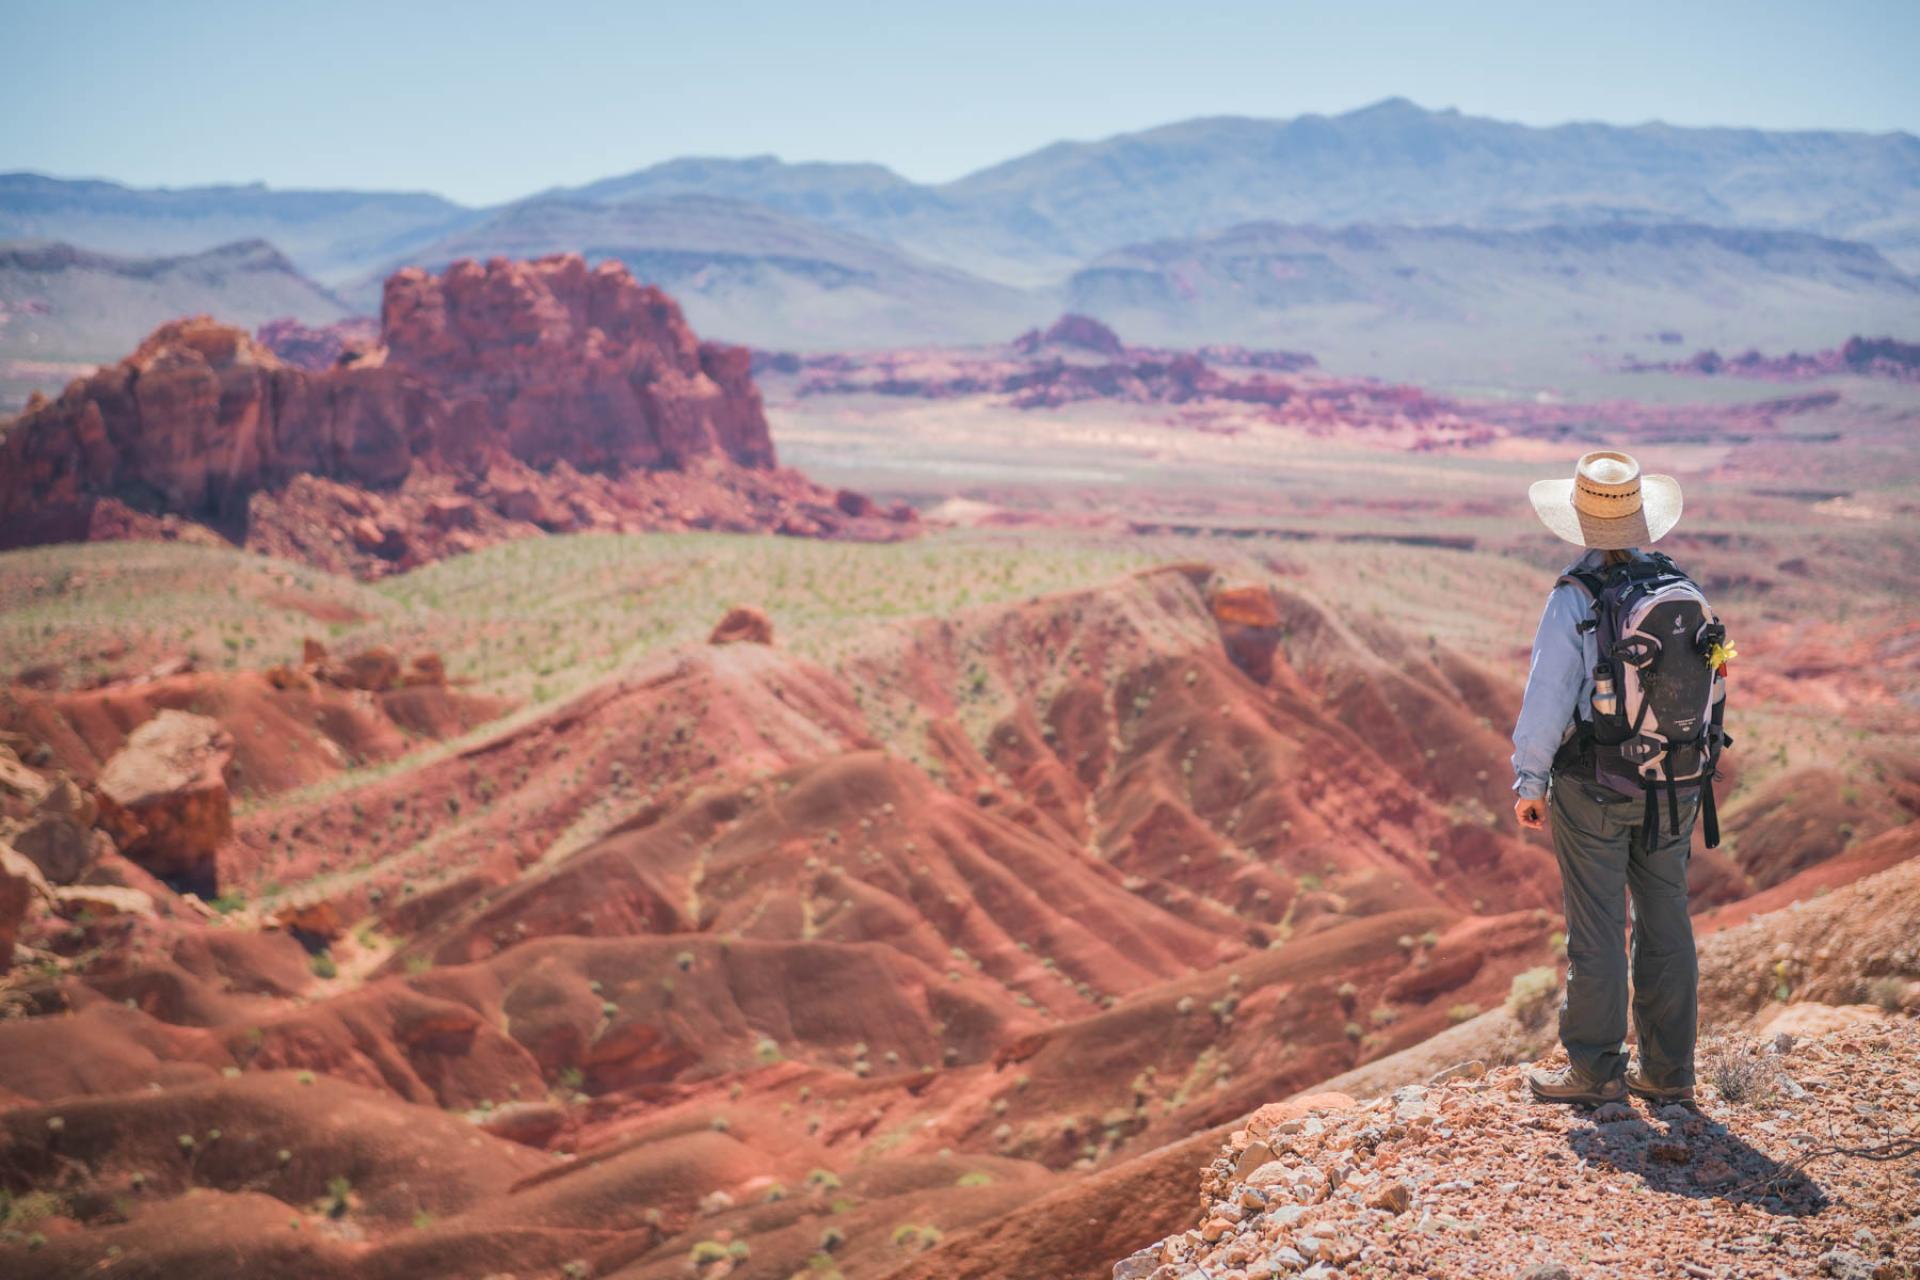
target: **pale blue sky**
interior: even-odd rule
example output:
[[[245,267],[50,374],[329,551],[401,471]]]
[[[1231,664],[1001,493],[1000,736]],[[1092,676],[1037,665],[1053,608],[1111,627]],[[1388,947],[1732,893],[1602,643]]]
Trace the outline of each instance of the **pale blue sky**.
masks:
[[[261,180],[275,186],[430,189],[467,202],[489,202],[623,172],[683,154],[878,161],[920,181],[941,181],[1062,138],[1093,138],[1205,114],[1277,116],[1348,110],[1388,96],[1541,125],[1574,120],[1920,131],[1920,0],[1834,0],[1800,4],[1675,0],[1564,4],[1494,0],[1351,0],[1345,3],[1018,2],[875,4],[684,0],[680,3],[264,2],[0,0],[0,167],[166,186]]]

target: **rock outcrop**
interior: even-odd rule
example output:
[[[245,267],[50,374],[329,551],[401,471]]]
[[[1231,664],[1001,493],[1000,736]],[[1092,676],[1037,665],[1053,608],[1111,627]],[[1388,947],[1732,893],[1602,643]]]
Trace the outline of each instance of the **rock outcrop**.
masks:
[[[56,401],[39,403],[0,429],[0,546],[115,536],[179,536],[152,524],[170,517],[198,523],[259,548],[370,576],[513,536],[558,529],[719,527],[875,537],[898,537],[912,519],[848,517],[829,492],[778,466],[746,350],[697,340],[673,300],[612,262],[591,268],[576,254],[526,261],[457,262],[439,276],[406,268],[387,282],[378,347],[278,327],[262,332],[297,364],[241,331],[200,316],[163,324],[126,360],[72,383]]]
[[[214,852],[232,832],[231,800],[224,770],[233,757],[232,737],[212,718],[178,710],[164,710],[131,733],[124,747],[106,763],[96,784],[105,802],[102,820],[126,855],[158,876],[209,891],[216,882]]]
[[[354,317],[323,326],[308,326],[293,318],[283,318],[270,321],[256,329],[255,340],[270,350],[286,364],[311,371],[323,371],[339,365],[355,363],[376,349],[380,340],[379,323],[370,317]]]
[[[1770,357],[1753,348],[1737,355],[1724,355],[1716,349],[1704,349],[1682,362],[1628,362],[1625,367],[1630,372],[1664,372],[1706,377],[1723,376],[1790,382],[1845,375],[1879,378],[1902,382],[1920,382],[1920,343],[1901,342],[1890,337],[1870,338],[1855,335],[1838,348],[1809,353],[1794,352]]]
[[[769,645],[773,643],[773,624],[763,610],[750,606],[736,606],[726,613],[709,636],[709,643],[715,645],[746,643]]]
[[[1280,1110],[1257,1112],[1202,1174],[1199,1223],[1113,1265],[1115,1280],[1180,1280],[1200,1276],[1243,1278],[1458,1275],[1655,1277],[1682,1274],[1909,1276],[1916,1260],[1910,1176],[1896,1164],[1839,1155],[1835,1148],[1871,1149],[1903,1135],[1912,1107],[1905,1084],[1920,1061],[1920,1030],[1912,1020],[1882,1018],[1802,1041],[1786,1035],[1767,1047],[1743,1041],[1708,1045],[1701,1109],[1617,1103],[1592,1111],[1531,1103],[1518,1066],[1400,1089],[1381,1099],[1282,1119]]]

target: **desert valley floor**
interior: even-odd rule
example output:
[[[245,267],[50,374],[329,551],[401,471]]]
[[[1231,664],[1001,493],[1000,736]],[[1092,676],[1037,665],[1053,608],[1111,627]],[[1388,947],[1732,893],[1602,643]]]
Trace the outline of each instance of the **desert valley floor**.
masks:
[[[1138,1249],[1168,1275],[1257,1276],[1220,1241],[1161,1247],[1236,1196],[1249,1114],[1304,1092],[1369,1099],[1469,1060],[1495,1074],[1455,1081],[1448,1108],[1509,1107],[1502,1066],[1547,1051],[1564,948],[1551,847],[1511,823],[1507,745],[1543,591],[1570,554],[1532,521],[1524,487],[1604,441],[1684,480],[1688,512],[1666,548],[1701,580],[1738,639],[1723,846],[1693,858],[1707,1029],[1731,1053],[1795,1026],[1826,1054],[1911,1054],[1920,983],[1913,913],[1920,818],[1920,385],[1846,374],[1798,384],[1606,372],[1573,397],[1448,395],[1324,374],[1247,354],[1090,353],[1063,333],[1015,347],[760,359],[757,374],[782,461],[843,494],[840,510],[890,541],[521,524],[470,551],[411,566],[282,559],[180,531],[0,553],[0,795],[11,842],[41,849],[42,883],[21,897],[0,1004],[0,1268],[19,1276],[1103,1278]],[[1788,1275],[1841,1247],[1904,1276],[1920,1262],[1913,1164],[1830,1179],[1846,1213],[1794,1215],[1770,1264]],[[1453,1243],[1425,1254],[1374,1239],[1316,1274],[1495,1274]],[[141,769],[170,776],[173,796],[116,842],[97,797]],[[1747,1137],[1785,1115],[1709,1092],[1711,1123]],[[1654,1274],[1739,1275],[1737,1249]],[[1254,1135],[1278,1151],[1303,1122],[1268,1113]],[[217,790],[232,818],[213,831],[193,798]],[[1332,1150],[1313,1112],[1294,1147]]]

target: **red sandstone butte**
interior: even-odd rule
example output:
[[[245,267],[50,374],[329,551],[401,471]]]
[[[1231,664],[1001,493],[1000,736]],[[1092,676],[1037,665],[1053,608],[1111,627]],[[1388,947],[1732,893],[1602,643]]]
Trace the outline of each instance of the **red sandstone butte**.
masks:
[[[912,519],[853,512],[831,492],[778,465],[747,350],[696,339],[674,300],[613,262],[591,268],[576,254],[532,261],[457,262],[437,276],[409,267],[387,280],[378,346],[341,346],[359,354],[321,369],[294,366],[242,331],[199,316],[162,324],[126,360],[71,383],[56,401],[39,401],[0,429],[0,547],[107,537],[185,537],[203,525],[234,541],[367,577],[541,530],[715,528],[890,539],[911,532]],[[319,362],[327,341],[280,327],[268,335],[307,364]]]

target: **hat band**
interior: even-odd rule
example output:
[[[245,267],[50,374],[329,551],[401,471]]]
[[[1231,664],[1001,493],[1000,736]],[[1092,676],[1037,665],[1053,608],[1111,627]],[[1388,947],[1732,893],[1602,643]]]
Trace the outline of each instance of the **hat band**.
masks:
[[[1612,518],[1628,515],[1640,509],[1642,502],[1640,487],[1637,480],[1627,492],[1607,492],[1593,488],[1576,477],[1572,503],[1576,509]]]

